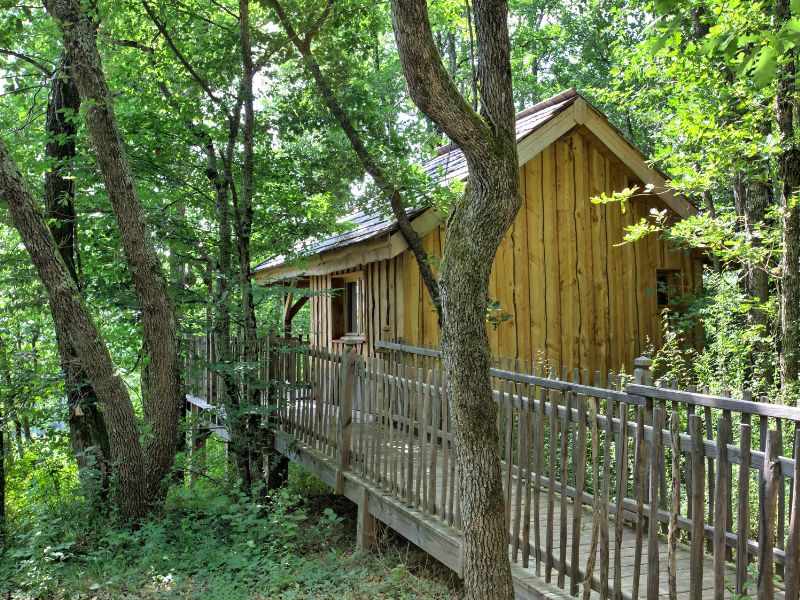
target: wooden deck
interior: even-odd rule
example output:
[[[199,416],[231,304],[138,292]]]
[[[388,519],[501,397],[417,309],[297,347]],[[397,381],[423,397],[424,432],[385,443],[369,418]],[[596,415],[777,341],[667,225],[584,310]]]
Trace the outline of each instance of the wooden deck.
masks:
[[[649,385],[646,359],[637,363],[634,383],[617,377],[537,370],[491,369],[512,569],[518,598],[713,599],[800,600],[797,584],[800,562],[800,408],[697,394]],[[462,576],[462,535],[452,415],[442,368],[435,351],[384,343],[386,354],[365,360],[352,352],[336,354],[316,349],[279,350],[260,370],[270,383],[270,398],[278,400],[276,449],[359,505],[358,546],[369,548],[377,519]],[[214,414],[213,426],[224,426],[224,414],[206,408],[219,403],[210,393],[211,402],[192,402],[194,409]],[[208,391],[221,388],[208,374],[196,389]]]
[[[457,526],[448,523],[446,506],[434,505],[433,515],[421,512],[418,502],[402,501],[409,496],[404,486],[391,492],[385,486],[375,485],[362,475],[357,459],[353,470],[344,473],[345,485],[343,493],[357,504],[361,505],[365,493],[369,495],[367,509],[371,516],[397,532],[460,575],[461,533]],[[522,566],[522,547],[515,554],[510,547],[509,554],[518,598],[568,598],[573,564],[572,525],[574,521],[575,502],[572,497],[555,492],[552,515],[548,515],[547,487],[540,487],[538,497],[539,529],[542,542],[537,549],[534,543],[530,547],[528,568]],[[290,435],[283,433],[276,438],[276,449],[332,487],[336,486],[339,467],[335,458],[296,441]],[[444,464],[438,463],[435,477],[431,477],[430,461],[421,456],[420,445],[412,445],[410,453],[406,444],[394,442],[391,446],[384,444],[384,454],[398,457],[423,479],[436,482],[436,494],[429,492],[431,497],[445,498],[444,482],[448,479]],[[635,562],[636,529],[630,522],[624,521],[620,539],[621,593],[624,600],[633,599],[633,577]],[[591,552],[594,511],[582,504],[578,555],[579,593],[583,595],[585,572],[581,565],[586,565]],[[679,600],[689,600],[690,549],[684,544],[678,544],[676,552],[677,596]],[[666,563],[668,552],[666,537],[659,536],[659,598],[669,599],[668,573]],[[564,568],[558,558],[554,558],[549,574],[545,558],[547,551],[545,542],[547,522],[552,522],[553,554],[557,557],[561,556],[561,527],[565,522]],[[712,598],[714,590],[713,561],[711,555],[704,555],[702,598]],[[600,566],[604,561],[599,542],[595,548],[595,567],[590,598],[601,598]],[[611,571],[616,561],[616,518],[613,514],[609,518],[609,553],[606,559]],[[644,542],[640,575],[641,589],[638,597],[645,597],[644,586],[648,576],[648,551]],[[735,568],[726,564],[726,583],[725,599],[734,599]],[[521,487],[516,474],[512,473],[511,506],[523,506],[523,500],[516,498]],[[356,424],[353,428],[353,437],[373,437],[375,426]],[[613,597],[613,572],[608,572],[608,597]],[[775,599],[784,600],[784,594],[779,583],[775,595]],[[531,532],[536,529],[538,521],[529,520]],[[313,415],[314,405],[306,409]],[[755,581],[751,589],[755,598]],[[355,421],[362,420],[357,412]]]

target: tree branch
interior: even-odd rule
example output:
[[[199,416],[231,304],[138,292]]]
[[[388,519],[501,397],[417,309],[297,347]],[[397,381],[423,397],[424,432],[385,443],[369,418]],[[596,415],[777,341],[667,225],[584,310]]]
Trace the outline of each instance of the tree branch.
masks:
[[[365,171],[371,176],[377,186],[388,201],[401,233],[412,251],[418,264],[422,278],[438,316],[440,327],[443,322],[438,282],[435,277],[419,236],[413,228],[406,212],[406,205],[399,190],[391,183],[381,167],[369,152],[361,136],[356,130],[350,118],[336,97],[332,88],[322,72],[311,48],[311,41],[320,28],[332,5],[332,0],[328,0],[323,16],[317,22],[316,27],[312,27],[304,38],[300,37],[282,7],[277,0],[261,0],[274,10],[287,35],[300,54],[307,69],[312,76],[326,105],[344,132]]]
[[[410,94],[416,105],[430,118],[469,156],[485,156],[490,150],[486,141],[491,139],[491,132],[488,126],[470,106],[459,92],[443,64],[432,35],[426,0],[392,1],[392,21],[401,62]],[[479,32],[478,36],[479,50],[481,41]],[[476,5],[476,27],[478,18]]]
[[[203,90],[212,102],[217,105],[221,104],[221,99],[215,95],[206,79],[199,74],[184,56],[172,39],[164,23],[160,21],[152,7],[147,0],[142,0],[142,4],[148,16],[160,33],[175,56],[188,72],[195,81]]]
[[[0,54],[14,57],[27,63],[37,68],[41,72],[48,77],[52,75],[55,69],[51,65],[51,69],[47,67],[46,63],[30,56],[7,48],[0,48]]]

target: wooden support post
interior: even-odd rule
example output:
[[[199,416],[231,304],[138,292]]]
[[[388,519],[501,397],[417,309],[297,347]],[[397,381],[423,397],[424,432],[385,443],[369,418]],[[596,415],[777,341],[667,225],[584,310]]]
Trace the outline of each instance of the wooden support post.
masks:
[[[349,346],[342,356],[339,387],[340,396],[340,414],[337,422],[339,430],[337,436],[339,456],[339,461],[336,478],[335,493],[341,495],[344,490],[344,472],[350,468],[352,433],[352,412],[354,401],[355,387],[355,376],[357,356],[354,348]]]
[[[362,487],[360,491],[360,500],[358,504],[356,544],[357,551],[366,552],[376,545],[377,521],[371,514],[369,510],[369,492],[367,487]]]

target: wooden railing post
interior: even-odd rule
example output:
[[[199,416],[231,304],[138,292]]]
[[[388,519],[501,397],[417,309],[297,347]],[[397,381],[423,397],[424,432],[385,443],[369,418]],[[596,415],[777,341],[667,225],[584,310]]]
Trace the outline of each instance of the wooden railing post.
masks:
[[[342,356],[339,385],[340,411],[337,436],[339,455],[339,461],[336,479],[335,493],[341,495],[344,491],[344,471],[350,469],[352,433],[352,413],[356,388],[355,381],[358,356],[353,346],[348,346]]]
[[[650,369],[652,365],[652,360],[645,356],[641,356],[634,359],[634,380],[636,384],[643,385],[652,385],[652,374]]]

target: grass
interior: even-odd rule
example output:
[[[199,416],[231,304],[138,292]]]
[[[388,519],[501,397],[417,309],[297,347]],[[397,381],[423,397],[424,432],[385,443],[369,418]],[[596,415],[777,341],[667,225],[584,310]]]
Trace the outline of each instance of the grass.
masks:
[[[210,600],[323,599],[352,600],[377,598],[416,599],[458,598],[459,583],[451,572],[419,550],[388,531],[381,532],[377,549],[367,554],[355,554],[355,507],[348,500],[334,496],[322,484],[293,468],[288,487],[277,496],[268,510],[206,480],[172,489],[164,510],[134,530],[116,525],[111,518],[96,515],[87,504],[78,502],[42,511],[11,533],[10,546],[0,559],[0,595],[5,600],[129,600],[196,599]]]

